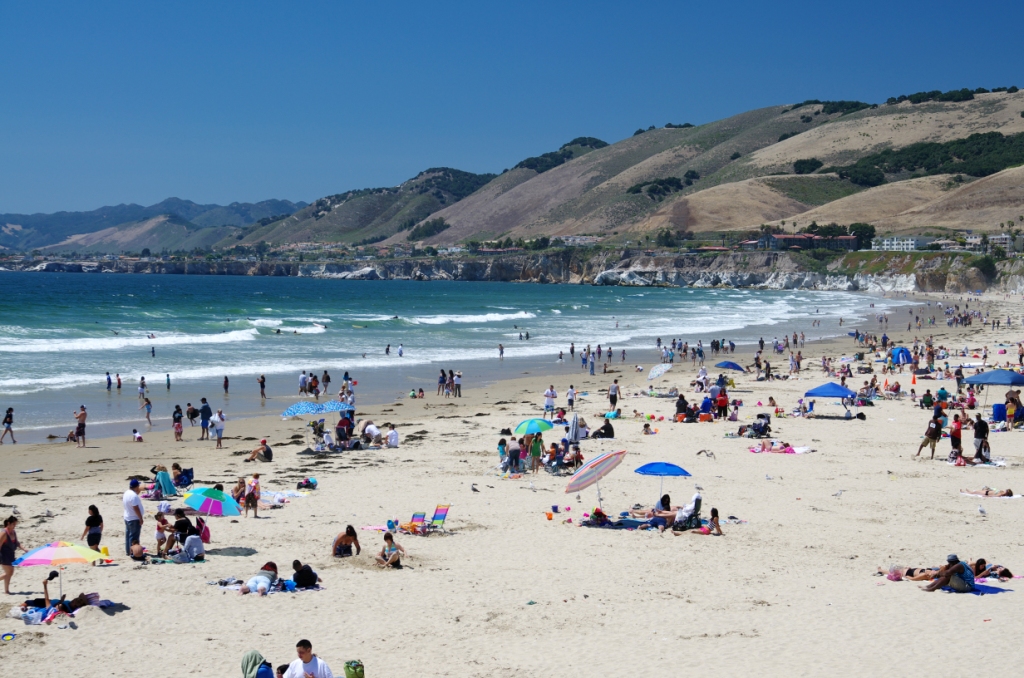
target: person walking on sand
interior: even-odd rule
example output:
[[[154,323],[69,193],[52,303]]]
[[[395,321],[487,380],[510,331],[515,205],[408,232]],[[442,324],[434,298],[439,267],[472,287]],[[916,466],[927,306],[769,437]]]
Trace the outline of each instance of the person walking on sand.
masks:
[[[174,434],[174,440],[178,442],[182,441],[183,423],[184,415],[180,405],[175,405],[175,408],[172,414],[172,427]]]
[[[3,431],[0,435],[0,444],[3,444],[3,440],[9,433],[11,438],[11,442],[16,444],[12,428],[13,424],[13,418],[14,408],[9,406],[6,411],[3,421]]]
[[[222,409],[218,409],[211,419],[211,426],[214,428],[216,436],[216,449],[222,449],[222,440],[224,431],[224,427],[226,419]]]
[[[504,354],[504,349],[503,345],[499,343],[498,347],[499,353],[499,360],[503,362]]]
[[[141,532],[141,527],[144,521],[144,509],[137,493],[140,482],[136,479],[132,479],[122,498],[124,510],[123,514],[125,525],[125,548],[127,557],[131,555],[132,540],[139,540]]]
[[[608,390],[608,396],[610,404],[610,410],[615,411],[617,402],[618,401],[619,391],[618,379],[614,379]]]
[[[112,379],[108,371],[107,373],[106,371],[106,389],[109,391],[107,392],[111,391],[112,387]]]
[[[261,400],[266,400],[265,390],[266,380],[265,375],[261,374],[257,381],[259,385],[260,390],[260,394]]]
[[[85,405],[81,405],[79,410],[72,413],[77,422],[76,429],[77,447],[84,448],[86,439],[86,424],[87,414]]]
[[[141,410],[145,409],[145,414],[147,422],[150,427],[152,426],[151,416],[152,406],[151,402],[149,398],[144,398],[144,403],[137,409]]]
[[[0,530],[0,565],[3,571],[2,577],[4,584],[4,594],[11,595],[9,588],[14,571],[14,562],[16,558],[16,549],[21,547],[22,551],[28,551],[18,540],[15,528],[19,519],[13,515],[4,520],[3,530]]]
[[[227,375],[225,375],[224,378],[223,383],[223,387],[225,395],[229,395],[229,379]]]
[[[212,408],[207,401],[206,398],[201,398],[201,404],[199,412],[200,418],[201,435],[199,440],[209,440],[209,432],[210,420],[212,417]]]
[[[545,399],[544,406],[544,411],[543,418],[547,418],[549,414],[553,417],[555,404],[554,400],[557,396],[557,392],[555,390],[553,385],[550,385],[548,389],[543,394]]]
[[[930,420],[923,439],[915,456],[919,456],[922,450],[927,446],[931,448],[931,459],[934,459],[936,443],[941,437],[942,427],[942,423],[938,414],[934,414],[932,419]]]

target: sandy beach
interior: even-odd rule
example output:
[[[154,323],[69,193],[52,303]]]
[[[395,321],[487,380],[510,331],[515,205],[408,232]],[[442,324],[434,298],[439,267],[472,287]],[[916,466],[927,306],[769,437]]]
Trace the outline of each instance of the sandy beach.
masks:
[[[166,424],[137,444],[128,437],[90,440],[85,450],[69,444],[5,445],[0,449],[0,489],[39,493],[2,498],[4,516],[17,506],[20,541],[30,548],[58,539],[80,541],[88,504],[100,507],[113,563],[104,566],[68,565],[63,577],[65,593],[95,592],[120,605],[107,611],[92,606],[49,626],[30,626],[6,615],[11,604],[40,594],[47,567],[17,568],[0,617],[0,632],[18,635],[0,646],[0,657],[19,672],[43,665],[45,675],[124,676],[153,671],[200,676],[237,676],[242,654],[256,648],[275,666],[293,661],[296,641],[304,637],[340,677],[346,660],[361,659],[369,676],[581,676],[697,671],[711,675],[858,674],[881,670],[898,675],[958,675],[979,666],[978,642],[990,661],[1015,662],[1012,637],[1024,630],[1017,583],[988,580],[988,595],[925,594],[916,583],[873,576],[878,566],[940,566],[950,552],[973,561],[980,556],[1024,574],[1024,551],[1019,534],[1024,501],[960,496],[960,488],[1024,489],[1018,433],[993,433],[992,455],[1007,460],[1004,468],[954,467],[945,463],[950,441],[940,440],[936,460],[914,456],[929,416],[906,398],[862,409],[867,420],[844,421],[838,400],[817,399],[818,418],[773,419],[775,437],[814,450],[806,454],[751,454],[749,440],[724,437],[737,423],[669,424],[675,401],[634,395],[649,382],[632,367],[658,362],[653,348],[605,376],[555,370],[465,389],[462,399],[444,400],[426,383],[427,398],[358,408],[360,417],[396,425],[403,439],[399,449],[360,450],[321,458],[305,450],[305,422],[273,416],[231,421],[222,451],[186,423],[184,442],[176,443]],[[562,405],[568,384],[588,394],[577,407],[591,424],[607,410],[606,388],[616,376],[624,388],[616,439],[583,441],[584,456],[625,448],[625,461],[600,484],[605,508],[612,515],[657,498],[658,479],[632,473],[645,462],[666,461],[684,466],[693,477],[665,479],[673,504],[687,504],[697,482],[703,487],[703,516],[713,508],[746,522],[722,524],[723,537],[578,527],[579,518],[598,503],[594,487],[567,496],[566,478],[541,473],[507,480],[497,474],[499,431],[542,411],[544,389],[553,383]],[[257,518],[211,518],[207,563],[140,566],[124,557],[121,497],[132,474],[148,475],[151,465],[194,467],[201,487],[260,471],[265,495],[315,475],[319,488]],[[732,397],[742,398],[741,420],[749,423],[769,396],[791,411],[805,391],[824,382],[819,357],[852,355],[853,339],[806,343],[803,373],[790,380],[765,383],[740,374]],[[907,334],[905,311],[887,333],[902,345],[933,334],[936,344],[990,348],[990,361],[1015,359],[1021,329],[947,328],[939,312],[936,326]],[[372,565],[383,535],[359,529],[433,509],[451,503],[446,534],[397,537],[408,553],[401,571],[383,571]],[[290,576],[292,559],[310,563],[323,579],[323,591],[243,596],[208,583],[232,576],[245,580],[269,560]],[[331,558],[331,540],[349,524],[357,528],[363,554],[349,559]],[[653,383],[687,392],[696,371],[687,360]],[[274,462],[249,464],[241,459],[264,436],[275,448]],[[990,296],[983,303],[996,317],[1019,316],[1019,302]],[[655,436],[644,436],[632,410],[666,417]],[[153,502],[147,502],[142,544],[153,550]],[[917,394],[953,382],[918,381]],[[1001,402],[1002,387],[989,387],[989,402]],[[753,352],[744,350],[736,361],[750,365]],[[908,391],[912,375],[896,375]]]

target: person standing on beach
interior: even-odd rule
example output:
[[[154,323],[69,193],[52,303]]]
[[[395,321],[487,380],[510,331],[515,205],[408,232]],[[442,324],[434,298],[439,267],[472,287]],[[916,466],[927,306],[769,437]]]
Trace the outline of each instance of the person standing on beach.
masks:
[[[454,396],[460,398],[461,398],[462,375],[461,371],[455,372],[454,381]]]
[[[225,395],[229,395],[229,379],[227,375],[225,375],[223,383],[223,387]]]
[[[923,439],[915,456],[919,456],[922,450],[927,446],[931,448],[931,459],[934,459],[936,443],[941,438],[942,424],[939,414],[933,414],[933,418],[930,420]]]
[[[618,401],[619,391],[618,379],[613,380],[613,384],[609,386],[608,393],[609,400],[610,404],[610,410],[615,411],[617,402]]]
[[[144,399],[147,388],[144,375],[140,379],[138,390],[138,396],[140,400]]]
[[[106,372],[106,389],[109,391],[107,392],[111,391],[112,385],[112,380],[110,375],[108,370],[108,372]]]
[[[499,361],[503,360],[504,356],[504,349],[503,345],[499,343],[498,347],[499,353]]]
[[[182,441],[183,421],[184,416],[180,405],[175,405],[175,409],[172,415],[172,427],[174,434],[174,441]]]
[[[621,352],[621,362],[624,363],[626,359],[626,351],[624,348]]]
[[[217,443],[216,444],[216,449],[222,449],[222,440],[226,418],[223,413],[222,409],[218,409],[211,419],[211,424],[215,430]]]
[[[575,349],[574,342],[571,342],[570,347],[570,355],[571,361],[574,360]]]
[[[305,371],[300,375],[299,382],[299,394],[301,395],[306,393],[307,388],[307,377]]]
[[[137,493],[140,482],[136,479],[132,479],[122,498],[124,511],[123,516],[125,524],[125,548],[127,556],[131,556],[131,547],[133,540],[139,540],[141,533],[141,527],[144,521],[144,509]]]
[[[171,381],[169,373],[167,374],[166,375],[166,389],[169,391],[171,388]]]
[[[572,384],[570,384],[569,388],[566,395],[567,395],[568,411],[574,411],[574,405],[576,397],[576,393]]]
[[[330,395],[330,388],[331,378],[327,370],[325,369],[322,376],[321,381],[323,391],[326,395]]]
[[[200,416],[201,435],[199,440],[209,440],[209,430],[210,420],[212,417],[212,409],[205,398],[201,398],[201,404],[199,412]]]
[[[0,435],[0,444],[3,444],[3,438],[10,434],[12,443],[16,444],[14,437],[12,426],[13,426],[13,416],[14,408],[9,406],[6,411],[3,421],[3,431]]]
[[[260,392],[261,400],[266,400],[265,390],[266,380],[265,375],[261,374],[257,381],[260,388]]]
[[[594,353],[591,353],[588,358],[589,372],[590,376],[595,374],[595,367],[596,361]]]
[[[122,387],[122,382],[119,373],[117,373],[115,377],[116,379],[116,387],[118,391],[120,391]]]
[[[545,400],[544,409],[544,418],[547,418],[549,412],[553,417],[554,411],[554,400],[557,396],[557,392],[555,390],[553,385],[550,385],[548,389],[544,393]]]
[[[72,413],[77,422],[76,429],[77,447],[85,448],[86,422],[87,414],[85,405],[81,405],[79,410]]]

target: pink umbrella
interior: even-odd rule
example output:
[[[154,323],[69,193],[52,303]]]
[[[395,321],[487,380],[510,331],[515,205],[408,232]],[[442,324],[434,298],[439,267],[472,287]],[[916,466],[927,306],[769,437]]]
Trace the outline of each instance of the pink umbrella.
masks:
[[[565,489],[565,493],[579,492],[579,491],[597,483],[597,490],[599,506],[603,509],[600,492],[599,481],[621,463],[626,453],[625,449],[619,451],[606,453],[596,457],[583,465],[574,473]]]

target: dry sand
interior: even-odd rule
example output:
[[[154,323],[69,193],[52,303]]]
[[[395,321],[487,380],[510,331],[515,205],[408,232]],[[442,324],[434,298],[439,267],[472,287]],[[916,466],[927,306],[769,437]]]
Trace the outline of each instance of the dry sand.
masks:
[[[876,670],[903,676],[963,674],[985,658],[999,666],[1020,659],[1013,638],[1024,629],[1016,581],[1000,586],[1012,592],[984,596],[921,592],[915,584],[872,576],[879,565],[939,566],[950,551],[972,560],[980,556],[1024,572],[1020,527],[1024,500],[963,498],[962,487],[1023,488],[1018,434],[993,434],[993,453],[1008,460],[1008,468],[954,468],[945,463],[948,441],[940,443],[941,459],[913,458],[928,416],[909,402],[884,402],[866,410],[867,421],[781,419],[775,423],[780,438],[817,449],[806,455],[751,455],[747,441],[723,438],[736,424],[657,424],[659,435],[642,437],[638,420],[617,422],[617,440],[583,442],[586,457],[615,448],[629,450],[625,462],[602,483],[605,505],[612,514],[655,499],[659,482],[631,471],[647,461],[671,461],[686,467],[694,477],[665,481],[674,503],[686,503],[696,481],[704,487],[704,516],[714,507],[749,522],[723,525],[724,538],[581,528],[560,522],[594,507],[595,489],[565,496],[565,479],[542,474],[515,481],[496,477],[498,431],[538,412],[543,388],[554,382],[561,398],[570,382],[590,394],[580,409],[592,421],[607,408],[601,392],[612,378],[558,368],[558,378],[535,374],[466,392],[460,400],[407,401],[362,409],[361,416],[397,423],[405,440],[398,450],[359,451],[325,459],[297,455],[302,445],[280,445],[303,431],[302,422],[267,418],[228,422],[226,450],[196,441],[198,429],[186,429],[186,443],[174,443],[165,421],[139,445],[120,439],[91,441],[84,451],[68,445],[2,446],[0,486],[43,493],[2,499],[20,510],[19,537],[29,548],[54,539],[79,539],[89,503],[97,503],[107,521],[104,542],[117,557],[109,567],[68,566],[64,579],[66,593],[93,592],[124,605],[112,614],[88,607],[65,629],[2,618],[0,631],[19,634],[0,646],[0,656],[13,675],[122,676],[155,673],[237,677],[242,653],[257,648],[276,665],[293,660],[296,640],[306,637],[340,677],[345,660],[362,659],[368,676],[571,676],[676,674],[683,667],[709,675],[862,674]],[[266,490],[294,488],[298,476],[316,475],[320,489],[258,519],[211,518],[212,539],[207,564],[139,567],[122,556],[121,496],[128,476],[174,460],[195,468],[199,480],[229,483],[239,474],[260,470]],[[342,561],[330,558],[331,539],[347,525],[373,525],[451,502],[448,535],[398,537],[409,554],[403,571],[380,571],[371,564],[382,535],[360,531],[363,555]],[[248,578],[268,559],[287,573],[294,558],[310,562],[326,582],[324,591],[243,597],[206,583],[226,576]],[[806,346],[806,372],[793,381],[763,384],[741,375],[735,395],[744,400],[743,419],[750,421],[770,394],[790,409],[805,390],[824,381],[815,365],[822,352],[837,357],[854,349],[846,340]],[[11,599],[38,595],[47,567],[17,569]],[[237,453],[254,445],[237,437],[269,437],[277,455],[271,464],[245,464]],[[949,343],[991,347],[1024,333],[974,331]],[[626,396],[621,408],[668,415],[674,401]],[[696,370],[679,364],[660,384],[685,386]],[[630,393],[647,381],[629,370],[617,375]],[[151,548],[154,504],[148,501],[142,541]],[[838,416],[843,408],[819,398],[818,413]],[[549,522],[543,513],[554,504],[572,507]],[[934,332],[940,342],[954,334],[941,325]],[[427,431],[419,442],[407,440],[415,431]],[[18,471],[37,467],[44,472],[26,476]]]

